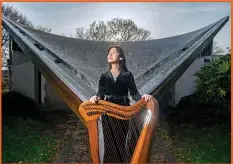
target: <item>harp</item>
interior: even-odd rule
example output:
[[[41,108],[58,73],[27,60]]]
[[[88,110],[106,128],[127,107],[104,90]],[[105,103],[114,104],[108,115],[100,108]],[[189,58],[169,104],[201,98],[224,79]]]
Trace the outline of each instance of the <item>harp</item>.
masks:
[[[131,147],[133,144],[133,151],[127,163],[133,163],[131,164],[139,163],[143,163],[147,162],[150,156],[150,148],[152,136],[158,120],[158,114],[159,108],[158,103],[154,98],[145,104],[144,98],[140,100],[134,104],[130,106],[122,106],[105,101],[101,100],[96,104],[93,104],[88,101],[82,103],[79,107],[79,112],[84,121],[86,126],[88,130],[91,155],[93,163],[103,163],[100,159],[100,150],[101,144],[99,144],[100,138],[98,124],[98,119],[103,115],[107,115],[114,118],[121,120],[129,120],[133,122],[134,130],[139,130],[138,134],[135,138],[134,142],[132,142]]]

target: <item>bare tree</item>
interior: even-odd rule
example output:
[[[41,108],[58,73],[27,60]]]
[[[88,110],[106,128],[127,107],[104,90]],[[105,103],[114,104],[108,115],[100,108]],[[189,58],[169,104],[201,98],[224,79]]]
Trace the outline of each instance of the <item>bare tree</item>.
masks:
[[[16,9],[13,7],[8,5],[2,4],[2,15],[15,22],[21,25],[31,28],[46,32],[51,32],[51,28],[40,26],[36,26],[25,16]],[[2,27],[2,43],[1,41],[2,49],[2,67],[4,68],[8,68],[7,62],[9,50],[9,36],[6,30]]]
[[[88,34],[86,30],[84,29],[86,28],[80,27],[82,28],[77,28],[76,31],[76,38],[81,39],[88,39],[87,33]],[[93,40],[94,40],[94,39],[93,38]]]
[[[77,27],[76,34],[76,38],[81,39],[91,40],[110,41],[137,41],[142,40],[140,41],[151,39],[153,38],[149,38],[151,32],[145,29],[141,28],[140,28],[130,19],[114,18],[107,22],[101,21],[98,22],[96,21],[93,22],[88,29],[82,28],[84,27],[78,28]]]
[[[24,25],[28,27],[32,28],[34,27],[33,23],[29,20],[28,20],[26,16],[22,15],[22,13],[21,13],[15,8],[12,7],[14,6],[11,6],[3,4],[2,7],[2,15],[17,23]]]
[[[51,28],[45,27],[40,25],[36,27],[36,29],[44,32],[50,33],[51,32]]]
[[[223,47],[222,49],[216,41],[214,41],[213,44],[213,55],[224,53]]]
[[[112,38],[117,41],[136,41],[141,40],[141,41],[145,40],[149,37],[150,33],[149,31],[142,28],[139,28],[131,19],[127,19],[115,18],[107,22],[107,24],[110,29],[110,34],[111,38]]]
[[[2,28],[2,44],[1,42],[2,48],[2,68],[8,68],[7,61],[9,50],[9,45],[8,47],[9,43],[9,37],[6,31],[4,31],[6,30]]]

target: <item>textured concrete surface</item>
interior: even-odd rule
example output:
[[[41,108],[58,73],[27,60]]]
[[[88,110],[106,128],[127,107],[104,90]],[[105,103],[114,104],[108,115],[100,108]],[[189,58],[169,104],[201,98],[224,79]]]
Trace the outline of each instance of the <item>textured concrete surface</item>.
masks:
[[[98,80],[101,73],[106,70],[107,66],[107,49],[112,43],[108,42],[98,41],[89,41],[70,38],[46,33],[31,29],[25,28],[30,35],[55,54],[64,60],[70,65],[78,71],[82,72],[88,79],[96,85]],[[175,55],[180,52],[183,48],[188,47],[187,48],[200,38],[202,34],[215,25],[213,24],[206,27],[196,31],[181,35],[167,38],[147,41],[123,42],[119,43],[122,48],[124,49],[128,68],[134,74],[135,78],[140,76],[156,63],[162,61],[165,57]]]

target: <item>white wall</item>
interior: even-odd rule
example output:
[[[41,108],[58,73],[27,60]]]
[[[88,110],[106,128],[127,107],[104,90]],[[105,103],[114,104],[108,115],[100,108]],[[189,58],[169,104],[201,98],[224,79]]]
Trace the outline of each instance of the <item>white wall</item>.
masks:
[[[186,96],[194,94],[195,90],[195,83],[196,77],[194,75],[200,68],[204,66],[204,58],[202,57],[197,59],[196,59],[184,73],[176,82],[174,85],[175,88],[174,89],[175,97],[174,95],[175,101],[175,105],[179,102],[181,98]]]
[[[34,64],[30,61],[27,62],[22,64],[21,64],[13,66],[12,71],[13,91],[19,92],[20,93],[28,97],[33,99],[35,98],[34,93]]]

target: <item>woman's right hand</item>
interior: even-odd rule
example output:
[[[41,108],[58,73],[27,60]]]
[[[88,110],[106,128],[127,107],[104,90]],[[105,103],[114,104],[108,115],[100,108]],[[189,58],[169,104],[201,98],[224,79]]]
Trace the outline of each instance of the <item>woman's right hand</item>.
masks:
[[[90,102],[94,104],[99,101],[97,100],[100,100],[100,97],[96,96],[92,96],[90,99]]]

